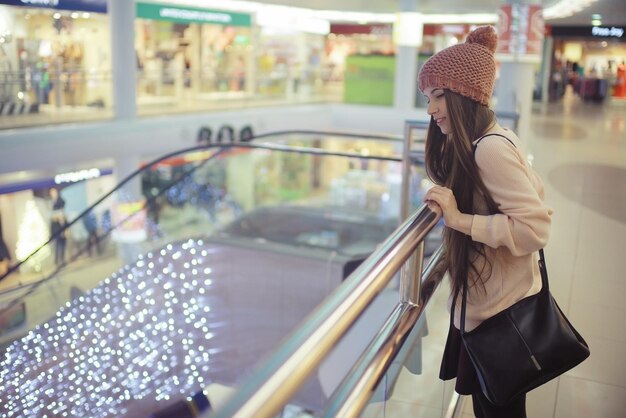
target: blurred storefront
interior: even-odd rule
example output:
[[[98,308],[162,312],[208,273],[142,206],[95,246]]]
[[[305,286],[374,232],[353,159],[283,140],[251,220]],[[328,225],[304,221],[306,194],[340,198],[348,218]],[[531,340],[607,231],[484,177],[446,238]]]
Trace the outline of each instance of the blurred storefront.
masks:
[[[327,38],[325,46],[326,61],[328,77],[335,80],[343,80],[348,57],[357,55],[362,56],[392,56],[395,51],[393,41],[393,24],[362,24],[332,23],[330,29],[330,33]]]
[[[568,87],[583,100],[599,103],[610,102],[623,102],[626,98],[626,26],[555,26],[548,28],[548,35],[552,37],[553,41],[549,88],[549,98],[553,101],[560,100]]]
[[[329,21],[291,12],[277,7],[260,10],[255,17],[256,44],[255,69],[255,92],[262,97],[281,96],[289,98],[304,99],[318,94],[328,80],[325,76],[324,71],[326,60],[323,52],[325,39],[330,29]]]
[[[25,2],[0,0],[0,19],[5,30],[0,39],[1,50],[0,59],[0,99],[3,115],[25,113],[32,113],[65,107],[86,107],[100,109],[111,105],[110,53],[109,46],[110,31],[106,10],[106,0],[89,1],[71,0],[51,2]],[[99,45],[99,48],[89,48],[90,45]]]
[[[69,171],[52,173],[16,173],[12,175],[3,175],[0,184],[0,211],[2,216],[3,236],[9,250],[13,263],[24,258],[48,240],[52,232],[53,214],[60,211],[67,222],[71,221],[115,186],[115,180],[110,167],[85,166]],[[87,232],[82,224],[77,224],[66,237],[68,249],[87,240]],[[97,221],[97,228],[104,229],[105,214],[99,212],[93,214]],[[33,265],[27,267],[36,271],[43,268],[37,260],[33,260]],[[43,257],[49,262],[52,260]]]
[[[393,36],[393,26],[389,24],[359,24],[333,23],[331,27],[331,32],[327,38],[325,48],[326,62],[325,73],[328,80],[339,81],[343,83],[343,103],[389,105],[393,103],[394,70],[395,66]]]
[[[137,3],[135,28],[137,57],[139,75],[138,82],[138,105],[140,112],[145,107],[188,100],[203,101],[251,95],[251,87],[248,81],[252,74],[251,15],[247,14],[152,3]]]

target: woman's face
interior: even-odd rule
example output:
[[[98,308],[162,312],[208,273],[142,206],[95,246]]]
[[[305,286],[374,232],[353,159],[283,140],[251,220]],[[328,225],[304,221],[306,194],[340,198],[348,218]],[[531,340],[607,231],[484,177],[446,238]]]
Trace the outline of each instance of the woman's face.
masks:
[[[444,93],[444,89],[436,87],[428,87],[423,92],[426,97],[428,102],[427,113],[431,115],[441,130],[443,134],[451,134],[451,125],[448,117],[447,110],[446,101]]]

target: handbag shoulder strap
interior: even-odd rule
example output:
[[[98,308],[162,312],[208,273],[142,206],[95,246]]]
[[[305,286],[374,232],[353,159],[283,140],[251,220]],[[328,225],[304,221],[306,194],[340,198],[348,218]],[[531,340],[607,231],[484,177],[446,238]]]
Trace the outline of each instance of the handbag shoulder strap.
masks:
[[[539,251],[539,258],[538,262],[540,270],[540,272],[542,280],[542,287],[549,291],[549,285],[547,269],[545,260],[544,251],[545,250],[541,249]]]
[[[466,276],[463,283],[460,319],[460,333],[462,336],[465,332],[465,322],[468,286],[468,279]],[[543,249],[539,249],[539,258],[538,262],[542,281],[542,287],[549,291],[548,277],[544,253]],[[475,154],[478,143],[484,138],[488,136],[499,136],[508,140],[515,148],[515,144],[506,136],[494,133],[484,135],[475,142],[473,146],[473,153]],[[451,307],[451,321],[453,321],[455,312],[456,303],[460,289],[457,289],[454,296]]]
[[[477,139],[473,145],[473,153],[475,157],[475,155],[478,144],[486,137],[491,136],[498,136],[503,138],[510,142],[515,148],[515,145],[511,139],[504,135],[496,133],[490,133],[482,136]]]

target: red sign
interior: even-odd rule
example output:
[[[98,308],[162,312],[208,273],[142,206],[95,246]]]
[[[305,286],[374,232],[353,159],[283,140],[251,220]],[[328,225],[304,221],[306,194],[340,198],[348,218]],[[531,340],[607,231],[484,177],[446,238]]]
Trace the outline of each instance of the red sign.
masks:
[[[425,36],[432,35],[458,35],[464,37],[470,32],[471,26],[467,24],[424,24],[424,32],[423,32]]]
[[[521,56],[529,56],[538,57],[542,54],[544,32],[545,30],[541,5],[513,4],[507,4],[501,6],[498,12],[498,47],[497,51],[499,54],[512,55],[516,57]]]
[[[330,33],[337,34],[347,35],[362,34],[385,35],[391,36],[393,29],[392,24],[365,24],[361,25],[357,24],[331,24]]]
[[[541,5],[534,4],[529,6],[528,4],[530,24],[528,29],[528,33],[527,54],[542,55],[545,26],[543,16],[543,10]]]

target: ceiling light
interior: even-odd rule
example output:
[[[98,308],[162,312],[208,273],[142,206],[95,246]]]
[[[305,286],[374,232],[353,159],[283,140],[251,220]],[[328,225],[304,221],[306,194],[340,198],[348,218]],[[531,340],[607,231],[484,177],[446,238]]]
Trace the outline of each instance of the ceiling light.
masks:
[[[602,25],[602,21],[601,20],[597,20],[595,19],[591,21],[592,26],[598,26]]]
[[[561,0],[552,6],[548,7],[543,10],[543,15],[544,19],[556,19],[568,17],[588,7],[592,4],[598,0]]]
[[[416,47],[420,46],[422,42],[423,26],[423,19],[420,13],[409,12],[397,13],[397,19],[394,25],[393,39],[396,44],[402,46],[411,46]]]

